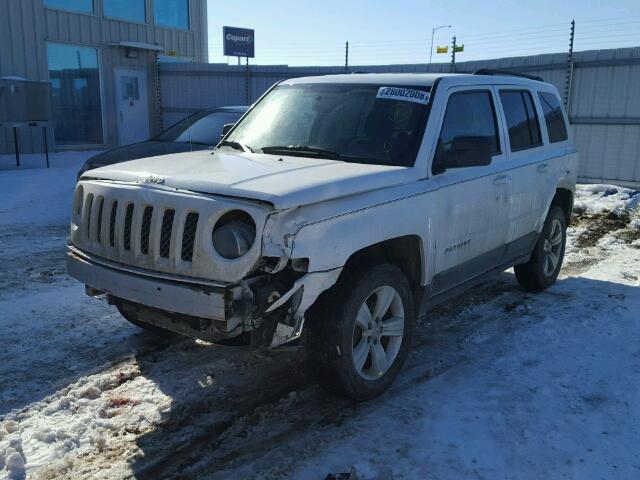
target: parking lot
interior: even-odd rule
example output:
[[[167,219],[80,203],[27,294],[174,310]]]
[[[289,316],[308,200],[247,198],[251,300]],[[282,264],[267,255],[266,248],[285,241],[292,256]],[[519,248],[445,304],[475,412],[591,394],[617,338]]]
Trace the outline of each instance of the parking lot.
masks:
[[[525,470],[533,478],[634,478],[640,476],[640,459],[634,446],[640,439],[640,389],[636,378],[640,367],[640,323],[640,192],[606,185],[579,185],[564,267],[557,285],[539,295],[522,292],[510,271],[459,297],[421,320],[410,356],[401,376],[386,395],[365,404],[354,404],[323,392],[306,373],[302,352],[263,353],[184,339],[157,339],[129,324],[104,302],[84,296],[83,287],[65,274],[67,214],[80,158],[59,156],[56,168],[2,172],[0,179],[0,328],[4,334],[0,355],[0,466],[15,478],[163,478],[341,478],[424,478],[515,478]]]

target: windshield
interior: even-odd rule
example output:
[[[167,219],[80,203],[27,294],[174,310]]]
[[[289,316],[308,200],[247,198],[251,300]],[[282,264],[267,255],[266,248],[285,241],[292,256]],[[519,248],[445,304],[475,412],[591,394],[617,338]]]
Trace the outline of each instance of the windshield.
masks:
[[[178,142],[200,144],[211,146],[218,144],[220,140],[223,126],[230,123],[235,123],[242,113],[226,112],[217,112],[213,113],[206,111],[202,111],[188,117],[172,126],[156,137],[157,141]]]
[[[279,85],[257,104],[227,137],[223,145],[238,148],[242,146],[251,151],[283,155],[315,156],[359,163],[413,167],[425,128],[430,87],[357,84],[306,84]]]

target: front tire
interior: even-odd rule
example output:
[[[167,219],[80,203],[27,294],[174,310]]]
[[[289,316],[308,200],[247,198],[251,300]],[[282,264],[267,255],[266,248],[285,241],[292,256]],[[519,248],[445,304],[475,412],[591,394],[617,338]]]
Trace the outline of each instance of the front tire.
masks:
[[[368,400],[381,394],[388,388],[400,371],[408,353],[415,320],[415,308],[411,287],[403,272],[394,265],[385,264],[372,267],[359,273],[349,273],[327,293],[319,306],[313,309],[310,317],[308,349],[310,367],[320,374],[320,381],[322,385],[335,392],[358,401]]]
[[[518,281],[523,288],[530,291],[540,291],[552,285],[556,280],[562,265],[565,250],[567,227],[564,211],[559,206],[551,206],[539,238],[535,246],[529,262],[514,267],[515,274]]]

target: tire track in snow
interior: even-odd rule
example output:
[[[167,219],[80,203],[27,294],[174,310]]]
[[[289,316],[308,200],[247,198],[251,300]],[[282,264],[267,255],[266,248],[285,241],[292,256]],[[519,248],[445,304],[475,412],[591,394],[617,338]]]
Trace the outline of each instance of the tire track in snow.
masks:
[[[327,425],[335,426],[336,418],[342,423],[359,414],[368,404],[359,405],[324,392],[315,385],[307,385],[303,381],[284,385],[273,398],[266,398],[240,407],[235,416],[202,432],[189,445],[182,445],[178,452],[170,448],[172,454],[158,462],[150,469],[135,470],[136,474],[151,478],[166,478],[179,477],[181,471],[188,478],[218,478],[211,472],[219,472],[223,479],[235,465],[257,461],[266,456],[272,457],[274,448],[284,451],[282,461],[295,457],[299,437],[303,437],[313,429]],[[460,298],[430,313],[428,326],[418,326],[413,348],[402,375],[381,400],[386,402],[391,398],[398,396],[414,385],[442,375],[472,358],[465,343],[489,318],[472,314],[477,307],[505,303],[509,304],[526,297],[525,293],[518,290],[510,276],[504,275],[494,283],[473,290],[470,298]],[[297,386],[304,387],[297,391],[290,391]],[[273,418],[269,418],[274,412],[281,412]],[[267,416],[267,421],[263,422],[260,418]]]

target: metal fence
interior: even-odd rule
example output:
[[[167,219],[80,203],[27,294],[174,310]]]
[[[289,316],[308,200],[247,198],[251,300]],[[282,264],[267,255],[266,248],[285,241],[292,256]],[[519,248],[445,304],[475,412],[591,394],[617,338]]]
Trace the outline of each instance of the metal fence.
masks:
[[[495,59],[457,63],[453,68],[457,72],[470,72],[482,68],[503,69],[537,75],[556,86],[565,99],[573,129],[574,139],[580,154],[580,180],[587,182],[607,182],[638,187],[640,183],[640,47],[577,52],[571,57],[564,53]],[[345,73],[345,66],[325,67],[252,66],[235,66],[223,64],[176,64],[160,65],[158,86],[161,100],[158,128],[165,127],[183,118],[190,113],[204,107],[251,104],[274,83],[280,80],[294,77]],[[451,63],[428,64],[381,65],[351,67],[351,72],[451,72]]]

